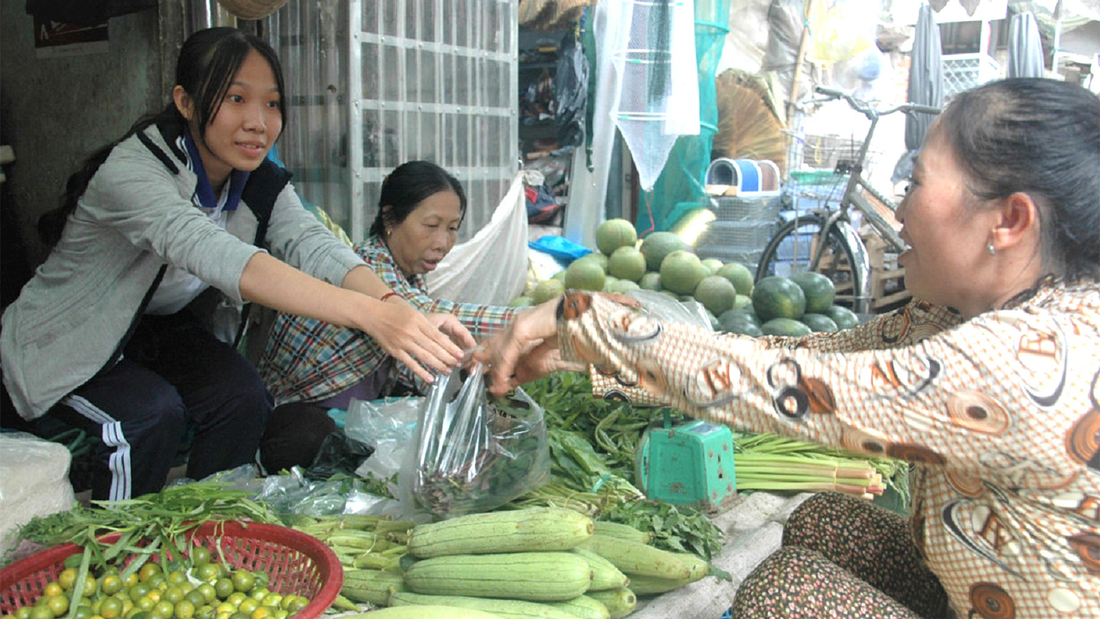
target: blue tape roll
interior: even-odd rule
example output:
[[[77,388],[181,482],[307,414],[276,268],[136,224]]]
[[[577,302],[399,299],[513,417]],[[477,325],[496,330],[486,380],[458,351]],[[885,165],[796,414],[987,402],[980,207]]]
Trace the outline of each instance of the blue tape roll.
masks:
[[[739,193],[753,192],[757,192],[761,190],[761,174],[759,166],[754,161],[746,159],[738,159],[733,161],[740,171],[741,181]]]

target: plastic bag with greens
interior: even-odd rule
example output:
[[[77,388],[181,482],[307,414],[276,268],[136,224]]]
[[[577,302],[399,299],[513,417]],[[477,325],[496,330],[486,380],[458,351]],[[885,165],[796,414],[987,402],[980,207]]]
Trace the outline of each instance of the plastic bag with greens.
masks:
[[[491,510],[545,483],[550,473],[547,432],[543,410],[520,388],[499,399],[492,397],[487,390],[486,377],[479,364],[468,370],[454,371],[445,376],[438,375],[425,399],[414,444],[398,477],[399,492],[407,508],[423,508],[441,519]]]

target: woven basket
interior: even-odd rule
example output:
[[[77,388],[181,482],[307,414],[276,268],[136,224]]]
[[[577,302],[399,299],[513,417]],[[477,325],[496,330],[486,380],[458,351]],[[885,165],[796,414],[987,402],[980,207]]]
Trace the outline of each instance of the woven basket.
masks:
[[[289,0],[218,0],[218,3],[235,16],[242,19],[257,20],[266,17],[286,4]]]
[[[284,595],[301,595],[310,599],[310,603],[294,615],[293,619],[316,619],[332,604],[342,587],[343,569],[334,552],[326,545],[313,537],[286,527],[257,523],[244,524],[234,521],[205,523],[194,530],[192,540],[210,549],[213,556],[218,556],[219,547],[227,563],[236,569],[243,568],[253,571],[265,571],[269,576],[269,589]],[[74,544],[64,544],[43,551],[14,563],[0,570],[0,614],[11,616],[20,607],[33,605],[47,585],[65,569],[64,559],[83,550]],[[119,538],[119,533],[103,537],[103,543],[112,543]]]

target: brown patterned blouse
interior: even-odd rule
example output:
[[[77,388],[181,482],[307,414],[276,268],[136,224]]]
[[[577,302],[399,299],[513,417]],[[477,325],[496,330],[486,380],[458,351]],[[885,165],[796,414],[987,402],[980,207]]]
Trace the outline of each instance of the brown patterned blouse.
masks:
[[[623,396],[633,402],[671,405],[693,416],[753,431],[774,432],[869,454],[903,458],[918,465],[911,482],[913,535],[929,566],[940,579],[960,617],[1100,617],[1100,285],[1069,285],[1047,282],[1029,298],[964,322],[958,314],[917,301],[848,331],[795,338],[754,338],[711,333],[692,325],[654,322],[643,313],[587,293],[569,292],[559,311],[559,341],[564,358],[591,364],[596,396]]]

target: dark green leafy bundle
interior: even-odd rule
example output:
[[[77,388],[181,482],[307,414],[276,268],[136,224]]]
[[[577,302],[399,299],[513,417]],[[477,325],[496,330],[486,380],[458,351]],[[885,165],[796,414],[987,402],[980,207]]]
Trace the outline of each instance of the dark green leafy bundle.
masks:
[[[169,557],[183,557],[187,549],[187,532],[210,521],[241,520],[278,524],[280,519],[262,503],[252,500],[250,492],[231,489],[219,482],[198,482],[168,487],[160,492],[122,501],[94,501],[92,507],[77,506],[68,511],[32,519],[19,529],[19,538],[47,546],[71,542],[85,548],[84,568],[102,568],[133,556],[124,574],[135,571],[151,558],[158,555],[167,565]],[[102,536],[119,533],[118,540],[110,544],[100,541]]]
[[[548,428],[566,428],[583,436],[596,450],[608,468],[625,479],[633,481],[637,451],[643,433],[653,420],[659,419],[667,409],[635,407],[628,402],[604,400],[593,397],[591,380],[586,373],[572,372],[559,372],[524,385],[525,392],[544,408]],[[682,418],[682,413],[671,411],[676,419]]]

